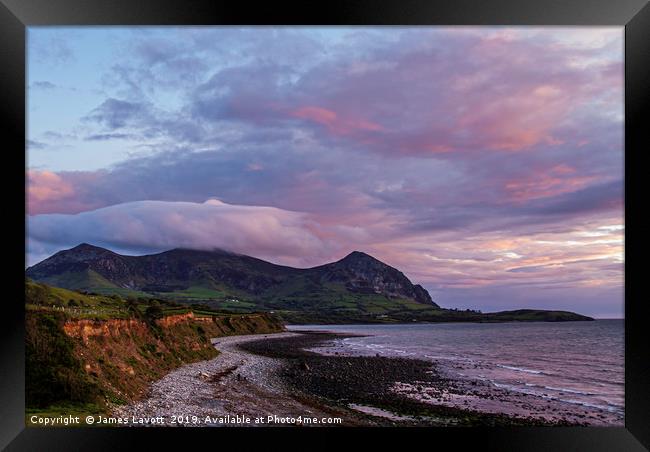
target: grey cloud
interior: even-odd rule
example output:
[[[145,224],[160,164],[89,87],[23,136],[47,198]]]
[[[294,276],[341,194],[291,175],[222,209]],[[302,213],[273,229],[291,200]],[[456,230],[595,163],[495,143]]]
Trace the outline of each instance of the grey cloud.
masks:
[[[593,185],[583,189],[570,193],[562,194],[552,198],[532,201],[522,211],[537,215],[562,215],[569,216],[582,214],[596,211],[600,211],[616,209],[622,209],[624,184],[622,180],[617,179],[612,181]]]
[[[29,150],[30,149],[44,149],[48,147],[46,143],[33,140],[26,140],[26,144]]]
[[[132,134],[114,133],[105,133],[103,134],[94,134],[86,136],[83,140],[90,141],[104,141],[115,140],[132,139],[137,137]]]
[[[84,119],[98,123],[112,130],[122,128],[135,123],[140,123],[151,116],[150,111],[151,106],[143,103],[133,102],[109,98],[89,113]]]
[[[57,88],[57,85],[54,84],[48,81],[34,81],[30,86],[31,88],[49,90]]]

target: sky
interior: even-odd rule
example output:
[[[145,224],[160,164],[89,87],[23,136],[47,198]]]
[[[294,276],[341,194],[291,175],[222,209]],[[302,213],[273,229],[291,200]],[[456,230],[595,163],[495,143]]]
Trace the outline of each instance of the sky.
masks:
[[[136,256],[175,248],[224,249],[295,267],[309,267],[340,259],[353,250],[365,252],[404,272],[414,283],[423,285],[441,307],[489,311],[524,308],[563,309],[603,318],[624,317],[623,130],[623,27],[248,27],[29,27],[27,37],[27,265],[33,265],[57,251],[85,242]]]

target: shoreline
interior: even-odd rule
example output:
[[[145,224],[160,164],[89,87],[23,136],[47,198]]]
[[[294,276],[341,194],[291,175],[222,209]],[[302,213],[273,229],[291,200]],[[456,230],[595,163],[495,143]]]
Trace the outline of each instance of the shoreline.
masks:
[[[431,385],[424,381],[415,383],[403,381],[395,384],[391,389],[410,398],[430,404],[484,413],[502,414],[522,419],[534,419],[542,421],[558,422],[564,425],[575,425],[601,427],[623,426],[623,417],[608,406],[597,405],[590,402],[570,399],[574,390],[549,386],[548,389],[559,390],[559,396],[551,396],[545,393],[541,394],[513,388],[507,384],[493,381],[479,373],[477,378],[470,373],[465,373],[468,367],[481,368],[481,363],[460,364],[454,360],[448,360],[425,355],[422,359],[434,366],[449,384],[441,387],[437,384]],[[373,351],[349,349],[342,340],[310,349],[319,354],[334,356],[380,356]],[[531,384],[525,385],[539,388],[548,388],[540,383]],[[394,357],[400,355],[385,353],[382,347],[381,356]],[[343,333],[339,331],[321,329],[313,331],[324,332]],[[408,353],[410,359],[419,359],[412,353]]]
[[[390,389],[414,399],[434,405],[444,406],[485,413],[501,414],[522,419],[532,418],[542,421],[558,422],[564,425],[615,427],[624,426],[624,417],[619,410],[617,405],[610,405],[608,401],[579,399],[571,395],[576,394],[596,395],[578,391],[570,386],[564,387],[561,382],[538,382],[533,379],[523,381],[516,375],[507,375],[504,380],[495,380],[493,374],[482,375],[481,369],[489,369],[480,361],[456,359],[424,354],[422,358],[434,366],[449,384],[447,388],[424,381],[416,383],[401,381]],[[362,347],[350,347],[345,340],[338,340],[312,348],[315,353],[332,356],[370,356],[403,357],[418,359],[417,353],[407,353],[399,349],[396,353],[390,353],[385,341],[375,348],[371,339],[361,341]],[[316,329],[310,325],[303,329],[296,329],[292,331],[313,331],[346,334],[351,330],[329,330],[320,326]],[[497,364],[496,367],[502,367],[523,372],[542,373],[542,371],[514,368]],[[368,334],[362,329],[356,329],[355,334]],[[513,383],[506,378],[519,379]],[[546,389],[551,390],[556,392],[547,393]],[[525,381],[526,388],[521,389]],[[370,335],[380,334],[376,331]],[[528,387],[536,388],[531,391]]]
[[[220,353],[216,358],[186,365],[174,370],[150,386],[144,398],[126,405],[113,406],[111,417],[125,419],[128,426],[187,426],[191,427],[212,426],[272,426],[301,425],[301,418],[322,419],[339,417],[343,419],[342,425],[373,425],[372,421],[340,408],[324,405],[310,397],[293,394],[280,378],[283,369],[286,364],[283,360],[256,355],[241,350],[238,346],[243,343],[293,337],[301,333],[285,332],[277,333],[219,337],[210,340]],[[131,421],[135,419],[145,420],[140,423]],[[269,417],[280,418],[269,422]],[[253,422],[260,417],[263,422]],[[211,419],[210,423],[206,422],[207,417]]]
[[[563,416],[537,416],[524,414],[507,413],[497,410],[475,410],[469,403],[455,404],[444,403],[450,394],[468,400],[476,396],[475,388],[466,386],[447,376],[434,362],[413,358],[373,356],[359,356],[336,352],[324,354],[317,351],[324,343],[356,335],[317,331],[301,331],[302,336],[287,338],[274,338],[267,341],[252,341],[238,346],[243,350],[264,356],[288,360],[284,376],[286,383],[296,391],[319,397],[323,402],[390,420],[396,425],[435,426],[578,426],[587,425],[583,419]],[[501,400],[492,394],[490,402],[493,407],[500,407]]]
[[[340,417],[342,426],[507,426],[586,425],[582,422],[559,419],[553,420],[477,411],[461,407],[435,404],[409,394],[404,388],[419,392],[425,387],[436,396],[465,390],[439,372],[434,363],[417,359],[339,355],[324,355],[310,350],[332,340],[354,336],[347,334],[302,331],[214,338],[211,343],[221,352],[215,359],[186,365],[171,372],[152,384],[144,399],[126,405],[113,407],[111,415],[116,417],[149,419],[163,417],[165,426],[206,426],[205,418],[226,420],[209,426],[266,426],[303,425],[302,418],[323,419]],[[187,421],[171,423],[172,417],[187,416]],[[258,423],[244,422],[245,418],[263,420]],[[155,422],[144,425],[162,425]]]

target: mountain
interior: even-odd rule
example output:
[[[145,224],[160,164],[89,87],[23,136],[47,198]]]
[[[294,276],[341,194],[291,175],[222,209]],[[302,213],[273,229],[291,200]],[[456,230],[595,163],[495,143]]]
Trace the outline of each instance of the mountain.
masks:
[[[176,249],[153,255],[137,256],[127,256],[85,243],[68,250],[61,251],[38,264],[27,269],[26,275],[35,280],[64,288],[94,290],[109,293],[112,289],[126,293],[132,292],[149,293],[169,293],[196,288],[204,288],[206,293],[213,289],[215,297],[225,294],[235,295],[240,293],[255,296],[285,280],[295,269],[279,266],[254,258],[221,251],[204,251]]]
[[[485,314],[471,310],[460,311],[440,308],[422,286],[413,284],[402,272],[363,252],[355,251],[338,261],[311,268],[301,269],[278,265],[252,257],[220,250],[208,251],[175,249],[156,254],[141,256],[124,256],[103,248],[83,243],[71,249],[61,251],[26,270],[26,277],[51,286],[108,295],[165,299],[202,305],[222,311],[233,312],[271,311],[285,320],[294,323],[349,323],[426,321],[433,322],[462,321],[547,321],[592,320],[587,317],[564,311],[522,310]]]
[[[403,273],[364,253],[355,251],[339,261],[314,268],[308,271],[324,282],[344,284],[347,290],[358,293],[381,294],[396,298],[408,298],[421,303],[439,307],[432,300],[428,292],[421,285],[413,285]]]
[[[255,308],[300,310],[333,310],[339,313],[361,311],[382,315],[390,311],[415,310],[424,308],[439,309],[423,286],[413,284],[403,273],[364,253],[356,251],[338,261],[312,268],[301,269],[273,264],[256,258],[220,250],[210,251],[175,249],[157,254],[141,256],[124,256],[106,249],[83,243],[71,249],[61,251],[26,270],[26,276],[36,281],[63,288],[109,294],[162,297],[195,302],[199,301],[223,309],[246,311]]]

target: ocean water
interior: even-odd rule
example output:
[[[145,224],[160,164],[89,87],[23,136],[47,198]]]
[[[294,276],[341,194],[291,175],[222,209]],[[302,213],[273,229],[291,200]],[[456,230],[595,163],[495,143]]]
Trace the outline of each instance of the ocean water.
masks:
[[[588,322],[468,323],[395,325],[307,325],[291,326],[291,330],[322,330],[363,335],[334,341],[321,350],[346,354],[410,357],[433,361],[452,378],[462,381],[477,381],[484,387],[492,387],[508,393],[523,395],[545,409],[559,407],[566,412],[600,413],[592,417],[606,424],[621,424],[624,416],[624,320],[617,319]]]

